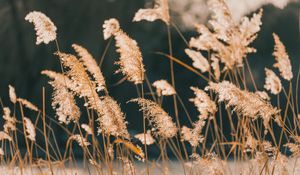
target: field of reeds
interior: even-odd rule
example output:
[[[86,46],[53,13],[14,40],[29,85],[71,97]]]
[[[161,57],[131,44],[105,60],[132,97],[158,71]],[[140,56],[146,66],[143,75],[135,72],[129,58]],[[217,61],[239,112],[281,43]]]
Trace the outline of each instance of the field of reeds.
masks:
[[[153,8],[139,9],[135,14],[133,22],[147,21],[151,22],[159,20],[155,25],[164,25],[168,32],[167,53],[155,52],[154,54],[169,60],[170,81],[159,79],[151,83],[148,78],[143,61],[143,54],[139,46],[148,43],[138,43],[123,30],[117,18],[111,18],[104,21],[102,27],[103,39],[115,45],[119,58],[112,58],[105,52],[98,63],[84,46],[76,44],[71,45],[73,52],[67,53],[60,48],[59,39],[55,22],[42,12],[32,11],[26,15],[25,20],[33,24],[36,35],[36,44],[54,45],[57,51],[52,55],[60,65],[60,71],[53,71],[46,68],[41,73],[52,88],[52,99],[46,99],[45,87],[41,91],[42,104],[33,104],[30,99],[19,97],[17,89],[22,88],[8,85],[7,92],[11,101],[1,101],[4,122],[0,132],[0,173],[9,175],[20,174],[47,175],[118,174],[134,175],[139,174],[151,174],[218,175],[233,174],[248,175],[299,174],[300,138],[299,89],[300,67],[293,65],[284,44],[276,33],[270,33],[274,38],[273,66],[265,67],[265,71],[260,73],[265,79],[264,85],[258,85],[253,75],[248,58],[248,54],[255,54],[256,49],[250,46],[258,36],[262,23],[263,9],[259,10],[251,15],[243,17],[240,21],[234,20],[225,0],[208,0],[208,5],[213,14],[207,25],[194,24],[198,35],[186,39],[169,15],[168,0],[155,0]],[[142,118],[140,125],[144,129],[134,136],[126,129],[130,122],[116,100],[111,95],[101,70],[103,59],[115,59],[116,74],[120,74],[124,77],[116,85],[128,80],[136,92],[126,104],[139,107],[139,113]],[[176,84],[180,84],[174,73],[174,64],[184,67],[206,83],[203,89],[193,86],[186,90],[195,93],[192,97],[181,97],[176,90]],[[172,28],[181,38],[186,47],[182,49],[192,61],[191,65],[173,55]],[[191,105],[197,110],[199,116],[191,116],[191,112],[186,109]],[[54,116],[47,113],[46,104],[51,104],[55,112]],[[171,106],[166,107],[165,100],[171,101]],[[152,154],[154,149],[159,151],[158,156]],[[58,138],[64,139],[64,143],[57,143]],[[190,103],[184,103],[182,98],[189,99]],[[179,115],[179,110],[184,111],[184,115]],[[173,116],[167,111],[175,111]],[[52,128],[60,128],[58,133]],[[25,149],[19,145],[25,145]]]

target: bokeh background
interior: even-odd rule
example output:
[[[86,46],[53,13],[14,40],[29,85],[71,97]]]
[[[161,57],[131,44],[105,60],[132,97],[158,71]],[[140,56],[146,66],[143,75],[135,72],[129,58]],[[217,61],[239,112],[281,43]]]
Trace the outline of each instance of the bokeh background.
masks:
[[[102,25],[105,20],[113,17],[119,20],[122,28],[126,33],[137,41],[142,51],[147,75],[151,82],[160,79],[170,80],[169,60],[154,53],[158,51],[168,53],[168,40],[166,27],[161,21],[151,22],[142,22],[136,23],[132,22],[133,16],[138,9],[153,6],[152,0],[45,0],[0,0],[0,96],[4,106],[11,106],[8,97],[8,84],[15,86],[17,94],[31,101],[41,108],[42,102],[42,87],[46,87],[47,113],[51,116],[55,117],[50,101],[52,89],[47,83],[48,79],[40,74],[42,70],[47,69],[60,71],[59,61],[53,54],[56,50],[55,43],[35,45],[35,32],[32,25],[23,19],[27,13],[34,10],[43,12],[52,19],[58,29],[58,39],[61,51],[74,53],[70,45],[75,43],[83,46],[89,50],[98,62],[99,61],[109,41],[104,41],[102,34]],[[286,47],[292,62],[295,76],[299,68],[300,61],[300,29],[299,25],[300,5],[300,0],[228,0],[229,6],[236,21],[243,15],[248,15],[263,7],[264,13],[262,20],[263,24],[258,36],[253,45],[257,50],[257,54],[251,54],[248,59],[252,68],[259,89],[263,90],[264,76],[264,67],[271,67],[275,61],[272,55],[274,44],[272,32],[277,33]],[[115,51],[114,42],[111,42],[101,68],[106,80],[110,94],[120,103],[129,123],[128,127],[131,133],[134,134],[142,131],[142,119],[135,104],[125,104],[128,100],[138,96],[134,85],[125,81],[117,85],[118,81],[122,79],[122,75],[114,74],[117,67],[114,63],[118,56]],[[210,15],[205,0],[170,0],[172,19],[186,38],[197,35],[193,27],[193,23],[206,23]],[[175,63],[176,90],[185,104],[193,117],[197,118],[197,112],[188,100],[193,95],[188,87],[195,86],[202,88],[207,84],[201,78]],[[183,53],[186,46],[176,30],[172,28],[173,55],[191,66],[192,61]],[[173,117],[172,100],[165,99],[164,107]],[[180,107],[179,112],[182,122],[186,123],[185,114]],[[29,117],[34,118],[33,114],[28,112]],[[62,134],[59,139],[67,139]]]

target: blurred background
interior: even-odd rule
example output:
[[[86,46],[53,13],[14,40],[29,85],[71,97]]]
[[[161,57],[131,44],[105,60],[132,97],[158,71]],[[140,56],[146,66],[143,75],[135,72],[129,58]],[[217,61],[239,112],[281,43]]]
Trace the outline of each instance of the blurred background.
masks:
[[[60,71],[58,58],[52,54],[57,50],[53,42],[47,45],[35,45],[35,33],[33,25],[24,20],[27,13],[34,10],[43,12],[55,23],[58,29],[58,41],[62,51],[72,53],[71,44],[75,43],[87,48],[98,62],[103,54],[108,42],[103,40],[102,25],[105,20],[113,17],[118,19],[123,30],[138,42],[142,52],[147,76],[151,82],[160,79],[170,80],[169,60],[154,53],[158,51],[168,53],[168,40],[166,26],[161,21],[151,22],[141,22],[137,23],[131,22],[137,9],[153,6],[153,0],[91,0],[87,1],[77,0],[0,0],[0,74],[1,78],[0,89],[0,96],[4,106],[11,106],[8,97],[8,84],[15,86],[17,95],[31,101],[39,107],[42,107],[42,87],[46,87],[47,113],[51,116],[55,116],[50,103],[52,88],[47,83],[48,79],[40,74],[42,70],[47,69]],[[299,68],[300,62],[300,26],[299,22],[300,8],[300,0],[228,0],[229,7],[232,11],[234,17],[237,21],[244,15],[249,15],[260,8],[264,8],[263,23],[258,37],[252,45],[257,49],[257,53],[249,55],[248,59],[252,68],[259,89],[263,90],[264,77],[264,67],[272,67],[274,60],[272,56],[274,45],[272,32],[277,33],[285,45],[291,59],[295,76]],[[123,76],[114,73],[117,68],[114,62],[119,58],[115,51],[114,42],[109,45],[102,67],[102,71],[106,79],[110,94],[120,103],[129,123],[128,127],[132,135],[142,131],[142,120],[136,104],[125,104],[128,100],[137,96],[135,86],[131,83],[125,82],[115,85]],[[205,0],[170,0],[170,7],[173,21],[178,27],[186,39],[197,35],[193,27],[193,23],[206,23],[210,16]],[[197,116],[196,110],[187,99],[194,96],[188,87],[192,86],[205,87],[207,83],[196,75],[182,67],[175,64],[176,89],[179,95],[195,120]],[[190,65],[192,62],[184,52],[186,45],[177,32],[173,27],[172,31],[172,42],[175,57]],[[172,104],[172,99],[165,99],[164,107],[173,117]],[[183,124],[187,123],[184,111],[180,107],[179,112]],[[28,111],[28,117],[35,118],[33,114]],[[66,136],[61,135],[60,139],[64,140]]]

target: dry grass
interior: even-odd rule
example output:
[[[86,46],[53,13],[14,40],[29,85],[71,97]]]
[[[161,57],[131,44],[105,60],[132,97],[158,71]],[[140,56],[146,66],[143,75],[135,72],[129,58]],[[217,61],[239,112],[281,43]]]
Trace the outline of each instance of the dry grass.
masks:
[[[2,105],[4,122],[0,137],[1,172],[5,171],[9,174],[154,174],[193,174],[197,175],[208,174],[218,175],[227,174],[298,174],[298,159],[300,152],[299,122],[300,118],[298,99],[300,69],[296,70],[297,74],[293,76],[292,65],[284,45],[277,34],[273,34],[275,42],[274,51],[274,68],[266,68],[265,89],[258,89],[247,60],[247,54],[257,52],[250,45],[256,38],[261,25],[262,9],[250,17],[243,17],[239,23],[233,19],[224,0],[209,0],[208,4],[213,12],[209,27],[202,24],[195,25],[200,36],[192,37],[187,44],[187,48],[182,48],[193,61],[192,67],[173,56],[171,32],[170,28],[174,25],[170,16],[167,0],[156,0],[154,9],[140,9],[132,21],[148,20],[146,21],[162,20],[168,29],[169,53],[159,53],[170,60],[170,83],[165,80],[156,80],[152,85],[148,82],[139,45],[121,29],[119,22],[115,19],[106,20],[103,25],[104,39],[114,38],[120,58],[116,63],[119,67],[116,73],[122,73],[125,79],[133,83],[137,90],[138,96],[132,95],[130,102],[138,104],[143,115],[143,132],[134,136],[130,135],[127,129],[127,121],[117,101],[110,96],[101,69],[90,53],[83,47],[76,44],[72,45],[78,56],[61,52],[56,36],[56,26],[47,16],[40,12],[30,12],[25,19],[34,24],[37,36],[37,44],[55,42],[57,49],[56,55],[61,65],[61,72],[45,70],[41,73],[51,79],[49,83],[53,88],[52,106],[56,113],[56,118],[45,113],[45,105],[51,102],[45,101],[45,90],[43,89],[43,103],[41,108],[18,96],[13,86],[9,85],[9,95],[13,107],[9,108]],[[207,87],[203,90],[196,87],[190,87],[196,97],[190,98],[191,104],[183,104],[175,86],[174,63],[183,66],[207,82]],[[178,109],[193,104],[198,111],[198,119],[193,121],[185,109],[185,120],[189,122],[189,126],[183,126],[179,121]],[[170,116],[164,109],[163,97],[173,99],[175,116]],[[65,140],[65,145],[58,145],[56,139],[62,134],[53,132],[54,125],[61,128],[69,138]],[[149,147],[152,143],[160,149],[160,156],[150,160]],[[80,146],[83,157],[77,157],[73,148],[75,144]],[[19,146],[20,142],[25,142],[27,152],[22,155]],[[131,142],[133,137],[140,140],[140,145]],[[224,126],[232,132],[226,136]],[[78,101],[84,101],[84,106],[78,106]],[[81,122],[82,117],[88,118],[86,123]],[[292,153],[291,158],[287,157],[287,150]],[[287,103],[281,105],[282,96]],[[44,139],[36,139],[36,135],[40,135]],[[171,161],[169,157],[175,157],[176,162]],[[277,100],[277,106],[270,102]],[[249,90],[249,86],[254,87],[254,91]],[[275,135],[275,130],[279,130],[279,135]],[[179,36],[184,36],[177,29]],[[251,85],[245,82],[250,79]],[[28,114],[36,114],[30,118]],[[32,113],[28,113],[27,109],[32,110]],[[288,83],[288,88],[282,85]],[[61,152],[63,146],[65,152]]]

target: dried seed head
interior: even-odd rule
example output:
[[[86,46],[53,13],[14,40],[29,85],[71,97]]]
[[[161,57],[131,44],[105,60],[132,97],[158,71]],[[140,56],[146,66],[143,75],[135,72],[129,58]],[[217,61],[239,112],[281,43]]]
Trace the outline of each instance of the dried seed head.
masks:
[[[9,93],[10,101],[15,104],[17,101],[17,96],[15,90],[15,88],[13,86],[9,85]]]
[[[140,110],[144,112],[145,116],[149,119],[150,123],[152,124],[154,128],[153,128],[156,132],[157,135],[163,138],[170,138],[174,137],[177,133],[177,129],[175,123],[173,123],[172,118],[156,103],[150,100],[145,99],[141,98],[136,98],[138,99],[133,99],[128,102],[137,102],[140,106],[141,107]]]
[[[227,81],[223,81],[219,83],[217,83],[209,82],[209,86],[205,88],[207,89],[206,90],[210,89],[217,93],[218,94],[219,102],[224,102],[226,103],[226,107],[232,107],[235,112],[243,116],[248,117],[254,120],[258,117],[262,118],[265,129],[269,129],[269,121],[273,118],[277,119],[280,114],[280,110],[279,110],[275,107],[272,106],[269,102],[264,100],[257,95],[246,90],[242,90],[237,87],[233,84]]]
[[[145,73],[143,62],[142,55],[136,41],[127,36],[125,33],[121,33],[115,37],[116,43],[117,51],[120,55],[119,61],[115,63],[120,66],[120,68],[116,73],[120,72],[127,77],[127,80],[132,82],[135,84],[140,84],[143,82],[144,78],[144,71]]]
[[[260,29],[262,13],[262,10],[252,16],[252,18],[245,17],[239,22],[237,22],[232,18],[231,13],[227,5],[224,0],[209,0],[208,3],[213,13],[212,18],[209,22],[212,27],[211,31],[203,25],[196,25],[197,30],[200,34],[200,36],[196,38],[191,38],[189,45],[200,50],[204,50],[210,52],[212,51],[221,62],[225,64],[225,69],[232,69],[235,67],[239,67],[243,66],[243,61],[247,54],[257,51],[248,45],[253,42],[257,35],[256,34]]]
[[[80,110],[76,103],[74,96],[74,94],[70,92],[67,86],[69,86],[71,81],[68,77],[62,74],[51,71],[45,70],[41,72],[45,75],[54,80],[50,81],[49,82],[49,83],[54,89],[52,96],[52,108],[56,110],[56,114],[58,117],[59,122],[62,123],[69,124],[70,121],[78,121],[80,117]]]
[[[104,28],[104,34],[105,36],[109,36],[113,35],[116,42],[117,51],[120,55],[119,61],[115,63],[120,66],[120,69],[115,72],[117,73],[121,72],[122,74],[126,76],[127,80],[132,82],[135,84],[140,84],[143,82],[144,78],[144,72],[145,72],[144,68],[142,55],[139,47],[138,46],[136,41],[131,38],[124,32],[118,26],[117,30],[112,30],[117,27],[113,27],[111,26],[116,26],[116,22],[118,25],[118,21],[115,19],[108,19],[110,20],[106,20],[103,26]]]
[[[37,39],[36,44],[38,45],[43,42],[43,43],[47,44],[51,41],[52,41],[56,39],[56,31],[57,29],[53,22],[52,22],[50,18],[49,18],[44,14],[40,12],[36,11],[32,11],[26,15],[25,20],[29,21],[29,22],[34,24],[37,37]]]
[[[118,137],[120,137],[129,138],[129,134],[127,128],[127,122],[125,121],[125,117],[123,112],[122,112],[120,107],[115,100],[108,96],[107,96],[102,99],[101,104],[101,112],[99,118],[96,120],[99,122],[98,133],[102,132],[108,135],[112,135]]]
[[[57,54],[62,62],[63,66],[69,70],[65,72],[71,81],[67,83],[68,88],[79,96],[80,98],[85,97],[87,98],[87,102],[86,106],[97,111],[99,110],[101,101],[96,91],[96,87],[95,83],[91,81],[83,65],[74,55],[62,53],[57,53]]]
[[[151,133],[149,129],[145,135],[144,133],[136,134],[137,135],[133,136],[142,142],[144,144],[150,145],[154,143],[155,141],[155,140],[151,135]],[[145,139],[146,137],[146,141]]]
[[[202,52],[192,50],[190,49],[185,49],[185,53],[193,60],[193,66],[201,71],[202,73],[207,72],[209,71],[210,67],[210,66],[207,60],[201,53]]]
[[[196,96],[197,97],[189,99],[190,101],[194,103],[194,104],[197,108],[200,113],[199,119],[200,118],[206,119],[209,118],[211,119],[215,114],[217,110],[216,104],[210,98],[204,91],[199,89],[195,87],[191,87],[191,88]]]
[[[17,98],[17,101],[23,105],[27,108],[34,111],[39,111],[37,106],[25,99],[21,98]]]
[[[181,139],[185,141],[187,141],[192,145],[190,146],[196,147],[200,144],[198,143],[202,143],[204,139],[204,136],[200,133],[202,133],[202,130],[206,123],[204,119],[200,119],[192,125],[194,125],[194,128],[192,129],[185,126],[184,125],[181,129]]]
[[[165,96],[175,95],[176,93],[176,92],[173,86],[169,84],[166,80],[159,80],[155,81],[152,85],[156,88],[157,95],[160,96],[162,95]]]
[[[26,130],[26,137],[30,139],[31,141],[35,142],[36,140],[35,141],[36,134],[35,127],[34,125],[29,118],[24,117],[24,123]]]
[[[83,63],[86,68],[87,71],[90,72],[95,80],[97,91],[101,91],[102,90],[107,91],[104,77],[100,69],[100,68],[95,60],[92,56],[86,49],[81,46],[74,44],[72,46],[77,53],[80,57],[80,61]]]
[[[4,125],[3,127],[5,132],[8,133],[10,131],[15,131],[16,129],[16,119],[10,116],[11,111],[10,110],[8,107],[4,107],[3,110],[4,113],[3,118],[5,121]]]
[[[217,59],[213,54],[211,60],[212,60],[211,65],[212,68],[214,72],[215,79],[218,81],[220,80],[220,76],[221,74],[220,70],[219,59]]]
[[[103,31],[104,39],[106,40],[117,33],[120,29],[120,26],[118,20],[114,18],[110,18],[112,19],[106,20],[104,22],[103,27]]]
[[[168,0],[155,0],[155,3],[154,8],[150,9],[139,9],[136,13],[134,17],[133,21],[142,21],[140,20],[154,21],[158,19],[163,20],[161,21],[165,22],[168,26],[170,22],[169,8],[168,4]]]
[[[274,64],[274,67],[277,67],[279,70],[282,77],[287,80],[291,80],[293,77],[292,68],[290,60],[285,48],[285,47],[282,42],[281,43],[279,36],[274,33],[273,32],[274,42],[275,40],[275,45],[273,55],[274,56],[277,63]]]
[[[258,144],[258,140],[257,140],[252,136],[250,132],[248,134],[247,132],[246,139],[245,148],[245,152],[254,152],[257,148]]]
[[[86,147],[90,145],[90,143],[86,140],[87,139],[80,136],[82,135],[76,134],[71,136],[70,135],[69,140],[74,140],[80,145],[78,146],[85,147]]]
[[[267,101],[271,100],[270,99],[269,95],[264,91],[256,91],[255,94],[259,96],[261,98]]]
[[[81,124],[81,127],[85,130],[87,134],[92,135],[93,133],[92,129],[89,125],[85,124]]]
[[[267,90],[271,91],[272,94],[276,95],[280,93],[282,89],[282,85],[280,80],[279,78],[272,70],[265,68],[266,75],[264,88]]]

